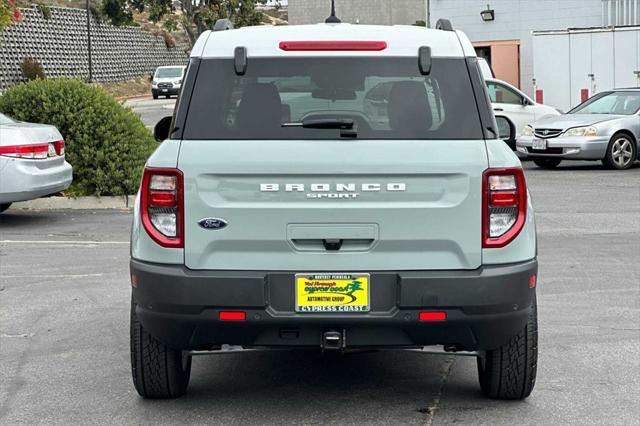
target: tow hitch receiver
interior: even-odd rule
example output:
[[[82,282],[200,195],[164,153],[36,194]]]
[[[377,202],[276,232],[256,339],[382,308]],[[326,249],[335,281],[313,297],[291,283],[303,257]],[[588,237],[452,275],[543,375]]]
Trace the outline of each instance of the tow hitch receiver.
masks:
[[[322,336],[321,345],[322,350],[341,350],[345,348],[346,344],[345,334],[346,335],[345,331],[341,332],[334,330],[330,330],[324,332]]]

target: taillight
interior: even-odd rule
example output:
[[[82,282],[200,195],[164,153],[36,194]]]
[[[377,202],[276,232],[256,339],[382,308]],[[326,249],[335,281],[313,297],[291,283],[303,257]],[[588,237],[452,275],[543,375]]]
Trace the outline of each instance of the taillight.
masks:
[[[65,144],[63,140],[53,141],[55,142],[46,143],[19,145],[0,146],[0,155],[7,157],[38,160],[64,155],[65,151]]]
[[[65,154],[65,144],[64,140],[60,140],[52,143],[51,145],[53,145],[56,155],[61,156]]]
[[[184,248],[184,214],[183,191],[183,176],[181,170],[168,168],[145,168],[143,175],[141,187],[141,217],[144,228],[151,238],[161,246],[171,248]]]
[[[0,146],[0,155],[7,157],[27,159],[37,159],[35,160],[46,159],[48,156],[49,148],[49,144],[46,143],[42,144],[20,145]]]
[[[482,198],[483,220],[482,226],[483,242],[483,248],[498,248],[506,246],[519,234],[523,227],[526,219],[527,203],[527,190],[523,170],[519,168],[498,168],[494,169],[487,169],[483,174],[483,191]]]

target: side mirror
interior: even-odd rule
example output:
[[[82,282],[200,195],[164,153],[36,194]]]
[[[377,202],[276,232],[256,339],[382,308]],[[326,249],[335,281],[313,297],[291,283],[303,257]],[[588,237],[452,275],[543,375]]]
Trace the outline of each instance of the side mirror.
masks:
[[[149,78],[148,76],[149,81],[153,81],[154,77],[154,73],[149,74]]]
[[[515,140],[515,127],[510,120],[503,116],[495,116],[498,132],[498,138],[503,140],[509,144]]]
[[[169,138],[171,128],[172,118],[171,116],[166,116],[157,123],[154,128],[154,136],[157,142],[161,142]]]
[[[521,100],[521,105],[523,106],[527,106],[531,105],[531,102],[526,98],[522,97]]]

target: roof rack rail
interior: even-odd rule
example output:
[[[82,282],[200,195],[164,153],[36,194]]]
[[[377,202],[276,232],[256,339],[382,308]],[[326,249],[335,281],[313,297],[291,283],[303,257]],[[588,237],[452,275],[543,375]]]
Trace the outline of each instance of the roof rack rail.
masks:
[[[440,18],[436,23],[436,29],[446,31],[454,31],[453,27],[450,20],[442,18]]]
[[[228,19],[218,19],[215,23],[213,29],[213,31],[221,31],[230,30],[234,29],[233,23]]]

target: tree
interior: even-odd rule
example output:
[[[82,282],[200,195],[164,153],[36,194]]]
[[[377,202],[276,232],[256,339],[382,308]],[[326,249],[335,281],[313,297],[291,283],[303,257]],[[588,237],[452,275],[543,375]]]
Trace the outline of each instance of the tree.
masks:
[[[22,20],[22,14],[16,6],[16,0],[0,0],[0,31],[14,23],[18,22]]]
[[[130,25],[134,23],[132,9],[126,0],[102,0],[101,9],[102,14],[108,16],[114,26]]]
[[[147,10],[150,18],[153,22],[169,21],[169,27],[175,28],[177,22],[187,33],[192,45],[193,45],[201,33],[212,28],[217,20],[223,18],[230,19],[236,27],[260,25],[262,21],[262,13],[256,10],[256,3],[266,4],[266,0],[178,0],[179,6],[177,11],[172,0],[104,0],[103,11],[115,25],[123,25],[122,16],[131,16],[132,10],[140,12]]]

